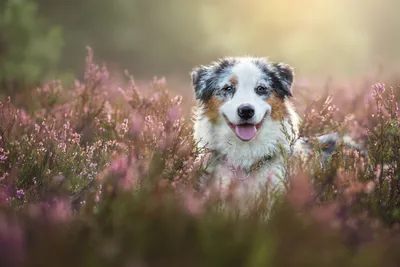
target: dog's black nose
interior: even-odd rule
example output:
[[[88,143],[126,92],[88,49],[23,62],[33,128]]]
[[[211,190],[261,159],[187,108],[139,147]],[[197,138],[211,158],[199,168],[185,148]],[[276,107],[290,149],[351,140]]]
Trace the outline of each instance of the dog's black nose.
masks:
[[[247,120],[251,119],[254,115],[255,112],[254,107],[248,104],[241,104],[238,109],[238,113],[239,117],[245,120]]]

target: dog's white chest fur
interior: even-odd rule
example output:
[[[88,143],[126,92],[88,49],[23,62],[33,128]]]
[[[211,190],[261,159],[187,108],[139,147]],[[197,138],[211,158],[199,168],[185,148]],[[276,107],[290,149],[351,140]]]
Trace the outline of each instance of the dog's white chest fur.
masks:
[[[218,152],[212,155],[207,162],[208,165],[206,170],[209,174],[202,177],[201,185],[208,187],[207,192],[217,190],[214,192],[224,195],[231,193],[237,197],[256,198],[263,192],[282,191],[285,187],[285,175],[284,160],[282,154],[282,150],[286,153],[291,153],[290,142],[282,131],[282,127],[285,127],[287,132],[293,137],[292,126],[286,121],[282,122],[267,120],[261,128],[252,142],[244,142],[240,140],[225,126],[223,121],[220,125],[211,125],[206,118],[196,121],[195,126],[195,138],[201,147],[205,147],[210,150]],[[292,118],[294,125],[297,125],[298,118],[294,113]],[[221,160],[219,155],[224,155],[224,160]],[[271,156],[265,160],[262,159],[267,155]],[[249,173],[245,169],[250,169]],[[252,171],[251,167],[255,167]]]
[[[207,176],[203,177],[204,180],[202,182],[205,187],[205,192],[210,193],[214,192],[223,197],[232,196],[241,200],[245,199],[249,200],[258,198],[262,194],[266,192],[283,192],[285,185],[284,178],[285,174],[282,163],[279,159],[274,159],[273,161],[263,164],[263,166],[257,170],[247,173],[243,170],[234,168],[228,164],[218,164],[209,169],[212,174],[208,176],[209,181],[207,181]]]

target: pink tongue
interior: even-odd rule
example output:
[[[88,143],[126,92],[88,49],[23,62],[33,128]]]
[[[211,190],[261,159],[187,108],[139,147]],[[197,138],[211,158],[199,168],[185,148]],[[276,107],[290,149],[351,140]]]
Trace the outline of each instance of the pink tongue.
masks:
[[[244,125],[236,125],[235,127],[235,131],[238,137],[242,139],[247,141],[252,139],[256,134],[257,130],[255,126],[255,125],[250,124],[246,124]]]

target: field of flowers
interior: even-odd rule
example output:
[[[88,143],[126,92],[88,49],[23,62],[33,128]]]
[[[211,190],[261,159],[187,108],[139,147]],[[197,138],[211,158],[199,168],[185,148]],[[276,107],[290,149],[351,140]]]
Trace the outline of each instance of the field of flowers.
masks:
[[[90,48],[83,79],[69,88],[57,81],[51,81],[17,103],[11,98],[2,99],[0,105],[0,267],[29,266],[35,267],[58,266],[121,266],[125,267],[154,266],[336,266],[400,266],[400,145],[399,92],[396,78],[388,76],[366,79],[351,86],[336,88],[328,83],[320,88],[314,88],[306,82],[296,84],[294,90],[296,107],[303,116],[301,135],[310,137],[333,131],[350,133],[364,148],[368,155],[343,149],[334,154],[328,167],[323,169],[312,162],[320,157],[317,146],[315,156],[294,177],[290,177],[288,194],[275,201],[270,220],[264,220],[266,202],[262,198],[257,205],[249,206],[249,213],[240,217],[233,206],[229,213],[220,209],[220,201],[216,199],[205,201],[196,190],[196,179],[202,171],[200,153],[192,137],[191,104],[191,90],[185,99],[172,93],[163,79],[156,79],[144,90],[135,84],[133,77],[126,73],[126,82],[117,86],[105,66],[94,63]],[[288,166],[299,163],[289,157]]]

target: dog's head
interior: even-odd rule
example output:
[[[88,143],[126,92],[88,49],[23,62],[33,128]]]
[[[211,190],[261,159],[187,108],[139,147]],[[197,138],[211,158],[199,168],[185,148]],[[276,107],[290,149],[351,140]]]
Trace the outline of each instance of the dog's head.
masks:
[[[253,139],[267,118],[273,121],[282,121],[288,114],[288,112],[286,100],[292,96],[291,88],[294,77],[294,72],[291,67],[283,63],[274,63],[264,58],[237,57],[239,58],[226,58],[206,66],[200,66],[195,68],[191,73],[192,81],[195,92],[196,98],[202,105],[204,114],[209,119],[211,123],[226,123],[240,140],[249,141]]]

